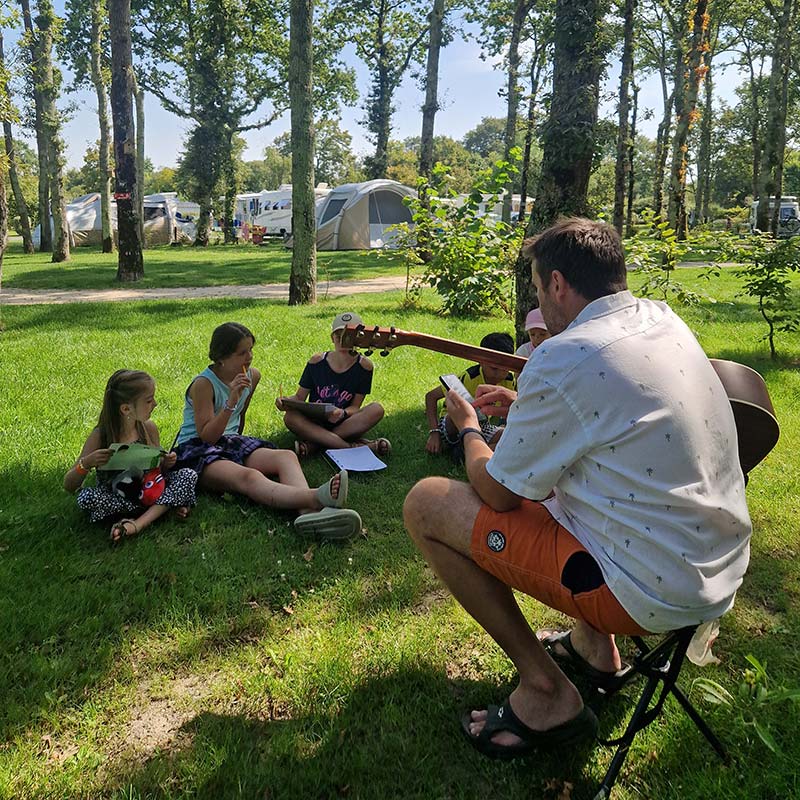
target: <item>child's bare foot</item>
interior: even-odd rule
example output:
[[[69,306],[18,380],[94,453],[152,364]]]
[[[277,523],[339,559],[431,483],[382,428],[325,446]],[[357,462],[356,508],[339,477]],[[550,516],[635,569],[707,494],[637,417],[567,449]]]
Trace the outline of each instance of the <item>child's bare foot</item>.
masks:
[[[191,509],[186,506],[181,506],[175,510],[175,516],[177,519],[182,521],[187,519],[191,513]]]
[[[295,440],[294,449],[299,459],[313,455],[318,449],[316,444],[312,442],[303,440]]]
[[[134,521],[130,519],[123,519],[111,526],[110,537],[112,543],[116,543],[122,540],[123,538],[135,535],[139,532],[138,527]]]
[[[359,440],[358,444],[368,446],[371,451],[377,455],[382,456],[388,456],[391,452],[392,447],[390,440],[384,437],[379,438],[374,440],[364,439]]]

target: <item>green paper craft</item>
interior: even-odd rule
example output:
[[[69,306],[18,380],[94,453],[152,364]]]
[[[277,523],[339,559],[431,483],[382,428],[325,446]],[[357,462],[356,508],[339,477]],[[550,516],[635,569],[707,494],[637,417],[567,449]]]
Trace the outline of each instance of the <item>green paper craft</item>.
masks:
[[[112,471],[134,469],[144,471],[158,467],[161,457],[167,452],[161,448],[137,443],[113,443],[108,447],[114,451],[108,462],[97,469],[104,471]]]

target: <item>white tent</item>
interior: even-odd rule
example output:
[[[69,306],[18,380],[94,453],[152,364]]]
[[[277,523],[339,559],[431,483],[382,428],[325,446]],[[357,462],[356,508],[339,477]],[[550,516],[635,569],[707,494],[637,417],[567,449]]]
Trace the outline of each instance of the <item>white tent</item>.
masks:
[[[144,196],[144,246],[148,247],[180,241],[193,240],[196,228],[196,220],[199,213],[199,205],[188,201],[179,200],[175,192]],[[100,194],[95,192],[77,198],[66,206],[67,219],[74,246],[98,245],[102,243],[102,230]],[[117,238],[117,213],[116,204],[112,199],[111,206],[111,221],[115,243]],[[40,243],[40,229],[38,225],[32,235],[34,246],[38,248]]]
[[[387,230],[390,226],[405,222],[412,223],[411,210],[402,203],[404,197],[416,196],[416,190],[395,181],[379,179],[355,184],[345,184],[334,188],[317,208],[317,249],[322,250],[343,250],[391,247],[393,236],[392,232]]]

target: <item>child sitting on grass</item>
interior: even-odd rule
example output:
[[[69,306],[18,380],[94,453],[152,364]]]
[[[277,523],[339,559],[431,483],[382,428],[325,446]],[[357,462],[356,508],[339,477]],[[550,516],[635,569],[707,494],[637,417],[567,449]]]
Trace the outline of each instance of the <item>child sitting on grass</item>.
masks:
[[[445,391],[440,383],[425,394],[425,403],[429,432],[425,448],[428,453],[437,454],[441,452],[443,445],[448,445],[452,450],[453,457],[458,461],[463,460],[463,452],[460,445],[459,432],[446,415],[438,416],[438,402],[445,397]],[[478,386],[483,384],[502,386],[516,391],[517,385],[515,376],[506,369],[485,363],[470,366],[460,377],[465,387],[474,397]],[[496,332],[484,336],[480,343],[482,347],[510,354],[514,354],[514,345],[512,337],[508,333]],[[489,417],[480,425],[485,440],[493,449],[504,428],[504,419],[497,417]]]
[[[200,488],[222,493],[231,492],[246,496],[255,503],[270,507],[299,511],[293,526],[298,533],[312,533],[327,539],[345,539],[361,532],[361,519],[355,511],[345,508],[348,490],[348,474],[343,470],[317,489],[310,489],[295,452],[277,449],[270,442],[243,434],[246,412],[262,375],[252,364],[255,338],[249,329],[239,323],[229,322],[217,327],[212,334],[209,350],[211,365],[194,378],[186,392],[183,423],[178,436],[178,465],[188,467],[198,473]]]
[[[384,409],[380,403],[374,402],[362,406],[366,395],[372,390],[373,363],[364,356],[351,354],[350,349],[341,344],[342,331],[349,325],[362,324],[361,318],[355,313],[345,312],[333,319],[331,336],[334,350],[315,354],[307,362],[294,396],[276,398],[275,404],[278,410],[285,412],[284,423],[296,436],[295,450],[300,457],[313,454],[319,449],[340,449],[366,444],[375,453],[382,456],[388,455],[392,446],[387,438],[367,439],[361,438],[384,417]],[[323,420],[315,421],[301,411],[284,406],[283,399],[314,403],[327,403],[335,406]]]
[[[515,354],[529,359],[534,350],[541,344],[550,337],[541,310],[537,307],[528,312],[525,322],[525,330],[529,337],[529,341],[524,343],[517,349]]]
[[[71,493],[77,492],[77,505],[88,514],[91,521],[95,523],[128,515],[112,524],[110,536],[113,543],[138,533],[171,509],[176,509],[179,518],[187,516],[189,507],[194,505],[197,475],[189,469],[172,470],[177,458],[175,451],[163,456],[160,463],[164,488],[153,504],[147,505],[148,488],[142,484],[142,474],[129,470],[102,470],[113,454],[111,443],[139,443],[158,447],[160,443],[159,431],[150,418],[155,406],[155,381],[146,371],[118,370],[108,379],[98,425],[90,432],[77,461],[64,476],[64,488]],[[84,480],[92,469],[97,469],[97,486],[82,488]]]

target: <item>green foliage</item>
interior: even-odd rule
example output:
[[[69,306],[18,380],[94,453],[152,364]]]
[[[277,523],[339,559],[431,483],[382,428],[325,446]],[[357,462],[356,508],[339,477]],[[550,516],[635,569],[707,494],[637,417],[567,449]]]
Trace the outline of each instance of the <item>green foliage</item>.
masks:
[[[788,689],[781,687],[771,687],[766,668],[755,656],[748,654],[746,659],[752,667],[743,670],[738,689],[735,695],[729,692],[718,682],[705,678],[698,678],[693,683],[693,688],[699,689],[706,701],[728,708],[734,717],[734,724],[746,728],[752,728],[765,746],[773,753],[779,753],[781,749],[773,735],[767,711],[769,707],[789,701],[800,704],[800,688]]]
[[[421,266],[423,270],[417,280],[417,292],[422,285],[429,285],[442,297],[444,311],[455,316],[472,316],[498,309],[511,313],[510,278],[524,232],[520,226],[509,226],[485,213],[499,202],[503,188],[517,170],[512,163],[500,160],[493,168],[482,173],[461,205],[455,201],[456,193],[450,186],[448,168],[439,162],[434,168],[431,184],[421,178],[418,183],[419,196],[405,200],[412,210],[413,227],[403,224],[398,227],[409,270]]]
[[[684,241],[679,240],[675,231],[668,221],[656,216],[651,209],[643,209],[641,216],[646,230],[625,241],[626,259],[631,268],[638,268],[645,276],[638,292],[644,297],[657,297],[666,302],[672,299],[683,305],[696,305],[702,296],[673,277],[677,264],[691,252],[694,257],[708,257],[712,263],[700,275],[707,280],[719,275],[719,269],[713,262],[718,253],[719,235],[702,230]],[[714,302],[713,298],[705,297],[709,301]]]
[[[792,290],[790,279],[791,274],[800,271],[800,239],[796,237],[776,241],[768,234],[751,236],[746,245],[738,243],[734,245],[738,261],[745,262],[736,272],[743,280],[742,294],[757,299],[759,311],[769,329],[760,339],[768,341],[772,359],[776,358],[775,338],[777,333],[796,332],[800,326],[800,309],[797,305],[796,294]]]

